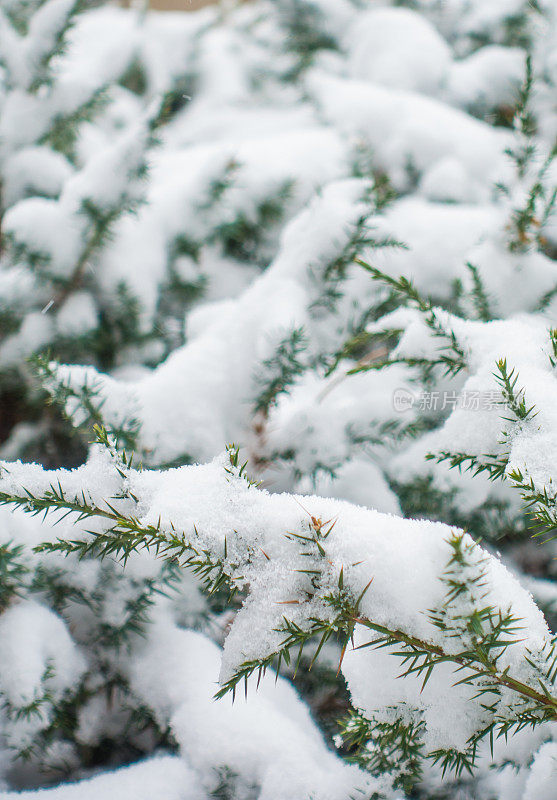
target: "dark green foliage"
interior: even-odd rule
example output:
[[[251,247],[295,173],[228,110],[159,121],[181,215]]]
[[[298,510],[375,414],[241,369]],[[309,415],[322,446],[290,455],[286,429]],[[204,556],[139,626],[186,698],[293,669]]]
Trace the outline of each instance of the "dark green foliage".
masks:
[[[289,390],[297,376],[301,375],[307,367],[307,361],[302,358],[307,348],[307,341],[303,328],[296,328],[280,342],[272,356],[263,361],[256,374],[256,382],[262,388],[254,403],[254,412],[266,415],[271,407],[276,403],[279,396]]]
[[[525,252],[532,243],[543,246],[545,241],[541,232],[544,228],[550,216],[554,213],[557,196],[557,188],[548,189],[545,177],[550,165],[557,155],[557,146],[555,146],[545,160],[541,167],[533,184],[530,189],[524,206],[514,209],[511,219],[513,235],[509,243],[510,252]]]
[[[294,182],[288,179],[275,192],[259,201],[251,212],[241,211],[233,219],[221,222],[214,229],[208,241],[220,244],[224,255],[245,263],[266,267],[267,263],[261,263],[267,256],[270,231],[283,220],[286,209],[286,205],[292,194]],[[211,202],[216,202],[227,188],[217,181],[211,187],[214,198]]]
[[[337,305],[343,294],[343,285],[349,270],[357,259],[358,254],[365,248],[375,248],[405,247],[402,243],[390,237],[377,238],[370,223],[370,217],[376,212],[372,203],[369,209],[359,217],[347,241],[333,258],[326,263],[310,270],[310,274],[320,288],[319,294],[312,304],[311,309],[315,316],[319,317],[326,313],[333,314],[337,309]]]
[[[98,382],[85,380],[76,390],[72,385],[69,379],[64,381],[59,376],[53,364],[47,356],[37,356],[33,361],[34,368],[40,381],[49,393],[50,402],[58,406],[66,414],[71,405],[77,405],[83,418],[77,424],[72,417],[68,417],[68,421],[84,436],[86,441],[90,443],[91,431],[104,429],[102,410],[104,401],[101,395]],[[136,447],[137,435],[139,431],[139,421],[135,418],[127,418],[119,426],[112,426],[109,430],[109,435],[113,438],[117,448],[132,450]]]
[[[550,362],[553,367],[557,366],[557,328],[552,328],[549,333],[552,352],[552,354],[550,357]]]
[[[185,330],[185,320],[187,311],[202,297],[205,291],[207,281],[205,276],[199,274],[197,280],[193,279],[189,280],[183,279],[174,268],[170,267],[168,271],[166,282],[160,288],[155,327],[165,344],[165,355],[183,345],[186,339]]]
[[[229,463],[225,468],[226,473],[232,476],[241,478],[247,482],[248,486],[258,486],[259,482],[251,478],[247,472],[248,461],[241,463],[240,454],[240,447],[232,443],[226,446]]]
[[[29,570],[25,563],[25,555],[23,546],[13,544],[9,542],[5,544],[0,544],[0,612],[2,612],[19,593]]]
[[[490,306],[490,302],[478,268],[469,262],[466,265],[472,280],[472,289],[471,296],[476,314],[477,318],[483,321],[489,321],[494,318]]]
[[[528,406],[525,400],[524,389],[516,389],[519,377],[515,369],[509,369],[506,359],[501,359],[496,363],[497,370],[495,374],[496,379],[500,386],[503,402],[513,415],[509,421],[513,422],[516,420],[520,422],[524,422],[535,416],[534,410],[534,406]],[[510,419],[506,417],[502,419]]]
[[[374,369],[381,369],[390,364],[399,363],[420,367],[424,370],[424,379],[430,380],[433,368],[438,366],[443,368],[445,375],[456,375],[466,367],[466,355],[457,338],[455,333],[441,320],[437,311],[430,302],[421,296],[412,283],[405,277],[394,279],[360,259],[356,259],[357,263],[369,272],[373,279],[382,283],[387,286],[399,296],[401,304],[416,308],[422,315],[424,323],[429,329],[434,337],[440,340],[438,351],[439,355],[435,358],[418,358],[396,357],[360,365],[351,370],[352,373]]]
[[[519,182],[529,180],[530,184],[526,192],[526,200],[521,206],[513,208],[509,224],[510,234],[508,240],[509,251],[513,253],[525,253],[532,247],[543,248],[546,244],[543,234],[543,230],[554,211],[557,198],[557,188],[549,185],[547,179],[547,173],[557,154],[557,142],[544,154],[539,152],[538,124],[532,109],[532,99],[535,82],[531,58],[529,54],[526,59],[526,70],[524,83],[520,91],[513,124],[516,131],[515,144],[506,149],[506,153],[513,162]],[[510,196],[510,187],[499,183],[496,188],[505,195]]]
[[[118,364],[120,355],[127,347],[140,345],[146,341],[146,335],[139,330],[140,307],[139,302],[124,282],[120,282],[116,289],[115,295],[102,303],[99,312],[99,325],[90,344],[91,351],[100,369],[109,370]],[[75,361],[75,359],[61,358],[56,356],[65,363]],[[78,361],[85,364],[89,359],[83,355]]]
[[[337,50],[338,45],[335,39],[325,28],[325,17],[320,8],[311,0],[279,0],[279,21],[284,30],[285,42],[285,50],[294,57],[294,64],[284,77],[288,80],[293,80],[304,70],[310,66],[316,53],[323,49]]]
[[[214,789],[210,790],[210,797],[216,800],[234,800],[238,795],[239,790],[242,796],[246,800],[257,800],[259,790],[256,784],[247,786],[246,787],[245,783],[235,771],[225,766],[217,770],[217,783]]]
[[[148,86],[148,81],[144,66],[136,56],[129,64],[123,74],[120,78],[119,83],[130,91],[140,96],[145,94]]]
[[[54,40],[50,49],[42,54],[35,66],[35,77],[30,86],[30,92],[37,93],[42,86],[50,84],[52,80],[51,67],[51,63],[55,58],[63,53],[66,45],[67,35],[75,20],[78,14],[84,11],[87,7],[93,5],[89,0],[74,0],[62,24],[55,34]]]
[[[422,763],[423,755],[420,735],[423,729],[423,723],[406,723],[400,718],[391,723],[370,720],[356,711],[352,711],[342,723],[342,736],[345,744],[348,748],[348,758],[376,776],[390,774],[394,789],[400,789],[410,795],[422,775]]]
[[[161,101],[158,112],[154,119],[153,125],[156,129],[166,124],[185,108],[190,101],[195,93],[197,80],[195,74],[191,73],[186,73],[175,79],[174,84],[164,95]]]
[[[369,199],[373,204],[376,213],[380,213],[390,206],[399,196],[390,179],[387,173],[377,168],[375,164],[375,160],[371,149],[367,144],[359,143],[354,150],[352,171],[355,178],[366,178],[372,180],[372,186]]]
[[[106,108],[108,102],[107,87],[101,87],[93,92],[91,96],[75,109],[66,114],[59,114],[54,117],[49,129],[39,141],[40,145],[48,145],[66,156],[75,164],[75,146],[78,138],[81,124],[92,120]]]

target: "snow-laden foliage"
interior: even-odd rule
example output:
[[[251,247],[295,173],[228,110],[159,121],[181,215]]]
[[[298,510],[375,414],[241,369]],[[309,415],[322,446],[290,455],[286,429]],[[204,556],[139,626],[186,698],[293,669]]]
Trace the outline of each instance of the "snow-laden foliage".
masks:
[[[535,800],[552,797],[557,776],[557,597],[555,565],[557,420],[556,13],[551,0],[421,0],[373,3],[362,0],[257,0],[182,14],[158,14],[55,0],[1,1],[0,160],[1,177],[0,340],[0,797],[79,798],[390,800]]]

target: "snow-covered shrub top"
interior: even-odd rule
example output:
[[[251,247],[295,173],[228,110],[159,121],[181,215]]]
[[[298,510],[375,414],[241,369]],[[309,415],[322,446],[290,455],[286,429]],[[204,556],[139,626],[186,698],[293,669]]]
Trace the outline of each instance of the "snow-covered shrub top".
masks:
[[[340,659],[354,703],[368,717],[389,723],[395,714],[407,723],[423,724],[422,745],[429,754],[445,749],[465,752],[468,741],[491,725],[518,725],[530,702],[545,702],[539,686],[546,673],[552,647],[548,626],[530,596],[496,558],[488,555],[467,534],[437,522],[405,520],[331,499],[268,493],[254,486],[237,465],[237,450],[202,466],[188,466],[164,472],[133,470],[108,450],[94,450],[87,464],[73,472],[48,472],[34,465],[12,464],[3,467],[0,494],[30,510],[40,510],[40,498],[52,493],[53,507],[99,521],[85,539],[64,544],[73,533],[71,523],[62,519],[51,547],[69,552],[131,554],[137,546],[192,567],[214,587],[224,580],[247,597],[226,638],[220,674],[221,685],[234,691],[238,681],[265,670],[274,654],[283,653],[312,636],[344,631],[355,646]],[[403,648],[398,657],[431,661],[409,675],[400,691],[395,658],[365,647],[384,639],[391,649]],[[483,639],[490,669],[472,655]],[[497,714],[485,706],[485,692],[498,695]],[[424,685],[424,672],[435,669],[435,679]],[[121,500],[105,504],[108,494]],[[470,584],[465,590],[454,590],[462,582]]]

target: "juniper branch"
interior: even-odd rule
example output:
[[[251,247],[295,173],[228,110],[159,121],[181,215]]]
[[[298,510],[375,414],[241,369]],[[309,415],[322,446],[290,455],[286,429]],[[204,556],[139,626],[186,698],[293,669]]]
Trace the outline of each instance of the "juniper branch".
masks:
[[[373,279],[387,286],[398,295],[404,304],[417,309],[423,316],[424,322],[435,337],[441,339],[444,343],[437,358],[414,358],[398,357],[371,364],[363,364],[350,372],[365,371],[369,369],[380,369],[386,366],[397,363],[404,363],[410,366],[422,366],[430,368],[436,366],[443,366],[446,375],[455,375],[467,367],[467,358],[454,332],[443,324],[437,311],[430,302],[421,295],[410,280],[403,276],[395,279],[362,260],[357,258],[355,262],[368,271]]]

